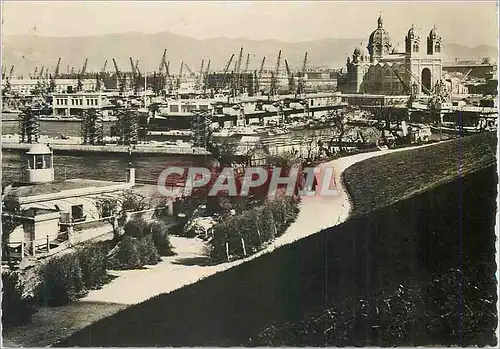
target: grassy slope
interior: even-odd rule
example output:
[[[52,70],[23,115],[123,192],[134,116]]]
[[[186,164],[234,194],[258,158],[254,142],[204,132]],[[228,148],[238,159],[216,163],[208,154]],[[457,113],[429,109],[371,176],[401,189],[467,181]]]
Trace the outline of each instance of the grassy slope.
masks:
[[[395,292],[401,284],[416,284],[426,303],[418,305],[415,313],[421,325],[418,333],[403,332],[399,345],[452,344],[474,345],[495,344],[496,305],[494,230],[496,202],[496,170],[492,166],[368,214],[355,217],[343,224],[323,231],[244,264],[167,295],[161,295],[91,325],[61,342],[57,346],[232,346],[246,344],[260,344],[257,334],[274,322],[298,323],[309,316],[323,312],[326,307],[336,307],[346,298],[361,298],[381,292]],[[357,327],[353,327],[341,344],[349,346],[380,344],[386,334],[369,330],[381,320],[369,317]],[[332,330],[323,336],[324,328],[314,334],[302,333],[299,341],[294,333],[284,332],[285,344],[321,345],[338,343],[337,332]],[[389,326],[397,326],[399,319],[388,316]],[[445,285],[432,283],[436,277],[447,279]],[[458,277],[448,271],[460,269],[464,270]],[[468,281],[460,288],[461,279]],[[284,343],[270,341],[275,345]]]
[[[455,140],[427,147],[395,153],[377,157],[360,162],[348,168],[342,175],[353,202],[352,214],[361,214],[369,212],[377,208],[389,205],[397,201],[425,191],[442,184],[453,180],[461,175],[465,176],[469,173],[495,164],[496,145],[497,141],[495,133],[491,132]]]

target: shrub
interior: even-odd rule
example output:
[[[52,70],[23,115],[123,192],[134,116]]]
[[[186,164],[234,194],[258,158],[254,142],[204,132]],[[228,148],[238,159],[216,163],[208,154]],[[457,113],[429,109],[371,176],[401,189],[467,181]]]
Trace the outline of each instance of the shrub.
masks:
[[[163,221],[157,220],[153,220],[149,225],[149,231],[151,231],[152,237],[159,254],[162,256],[170,256],[174,254],[172,250],[172,246],[170,242],[167,225]]]
[[[214,236],[211,242],[210,255],[213,260],[218,261],[227,260],[227,252],[234,257],[243,257],[253,253],[262,248],[265,243],[283,234],[289,226],[296,218],[299,211],[298,200],[294,198],[287,197],[283,197],[273,201],[267,202],[262,206],[253,208],[243,212],[237,216],[228,216],[216,224],[213,228]],[[226,244],[228,244],[228,250],[226,253]]]
[[[81,297],[87,293],[82,276],[82,271],[76,254],[66,254],[59,257],[55,257],[49,260],[41,269],[41,282],[39,290],[39,295],[41,304],[49,306],[57,306],[64,305]]]
[[[144,236],[150,233],[149,226],[148,228],[148,223],[141,217],[137,217],[127,222],[124,227],[124,234],[128,236],[133,237],[139,238]]]
[[[94,243],[88,243],[83,245],[77,249],[77,254],[82,273],[82,276],[85,287],[89,289],[95,289],[105,284],[108,279],[107,270],[107,258],[108,248],[106,242],[98,242]]]
[[[138,250],[137,245],[136,239],[130,236],[125,235],[115,248],[114,253],[109,260],[109,264],[111,269],[123,270],[128,269],[136,269],[142,267],[141,258]]]
[[[161,259],[157,249],[155,246],[153,239],[151,235],[148,235],[136,240],[139,257],[141,262],[141,266],[148,265],[153,265],[158,263]]]
[[[24,288],[19,279],[19,274],[15,272],[3,272],[2,276],[2,324],[6,327],[25,324],[29,322],[36,311],[36,303],[33,297],[24,297],[23,294]]]
[[[159,260],[161,260],[153,240],[152,235],[148,235],[141,238],[134,238],[130,236],[124,236],[115,248],[108,262],[111,269],[119,270],[138,269],[148,264],[157,264]]]

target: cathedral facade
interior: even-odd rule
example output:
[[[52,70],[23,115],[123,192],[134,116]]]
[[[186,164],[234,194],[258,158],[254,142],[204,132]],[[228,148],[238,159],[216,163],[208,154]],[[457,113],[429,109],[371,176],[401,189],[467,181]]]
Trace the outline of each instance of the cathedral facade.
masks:
[[[388,32],[384,29],[382,15],[378,19],[377,28],[371,33],[366,48],[362,44],[356,47],[351,57],[347,58],[347,64],[338,77],[338,87],[340,92],[347,93],[358,93],[390,95],[430,94],[438,85],[442,84],[442,60],[441,56],[442,46],[442,39],[438,34],[435,26],[429,33],[425,40],[421,40],[414,26],[409,29],[405,38],[405,46],[403,51],[393,46]]]

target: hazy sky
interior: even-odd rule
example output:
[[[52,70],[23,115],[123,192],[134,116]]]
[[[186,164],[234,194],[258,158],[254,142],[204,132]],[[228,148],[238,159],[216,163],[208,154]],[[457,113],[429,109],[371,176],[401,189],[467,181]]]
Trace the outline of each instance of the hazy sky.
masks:
[[[33,2],[23,1],[3,1],[3,35],[36,33],[45,36],[82,36],[133,31],[150,33],[168,31],[201,39],[212,37],[245,37],[251,39],[278,39],[291,42],[328,38],[365,38],[376,26],[376,20],[381,10],[386,28],[393,37],[402,37],[413,23],[427,32],[435,23],[446,42],[455,42],[470,46],[484,44],[497,46],[497,3],[472,1],[468,2],[385,2],[296,1],[212,2],[198,2],[96,1]]]

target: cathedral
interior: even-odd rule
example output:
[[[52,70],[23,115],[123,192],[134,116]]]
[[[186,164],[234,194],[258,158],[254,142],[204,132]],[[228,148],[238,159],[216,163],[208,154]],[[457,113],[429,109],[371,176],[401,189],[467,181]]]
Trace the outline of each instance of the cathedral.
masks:
[[[352,57],[348,57],[346,66],[341,72],[338,78],[338,88],[341,93],[358,93],[390,95],[430,94],[436,87],[442,83],[442,60],[441,56],[442,46],[442,40],[435,27],[429,32],[424,44],[421,40],[414,26],[410,28],[405,38],[405,45],[403,53],[398,47],[393,47],[389,34],[384,28],[383,17],[379,15],[377,28],[370,34],[367,47],[361,45],[355,48]]]

